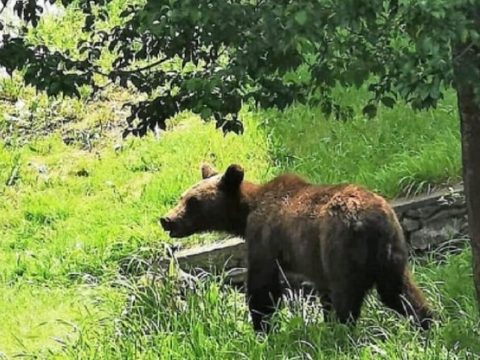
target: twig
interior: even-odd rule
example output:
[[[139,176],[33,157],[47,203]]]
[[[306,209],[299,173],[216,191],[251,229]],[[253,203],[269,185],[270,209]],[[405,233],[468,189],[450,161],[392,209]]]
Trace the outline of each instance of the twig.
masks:
[[[474,44],[472,41],[468,46],[463,49],[460,54],[456,55],[453,60],[453,62],[456,62],[461,58],[470,50],[471,50],[474,45]]]
[[[122,74],[130,74],[147,70],[151,68],[159,65],[163,63],[168,60],[170,59],[167,57],[155,62],[140,68],[128,70],[113,70],[113,72],[116,72]],[[103,71],[96,69],[92,69],[93,72],[100,75],[107,77],[110,75],[108,74],[103,72]]]
[[[101,86],[98,86],[98,89],[101,90],[105,90],[105,89],[113,84],[113,81],[108,81],[105,85]]]
[[[95,68],[94,67],[91,71],[94,73],[99,74],[97,75],[101,75],[107,77],[108,77],[108,74],[103,72],[102,71]]]
[[[170,59],[167,57],[140,68],[128,70],[119,70],[120,73],[126,74],[144,71],[156,66],[157,66]]]

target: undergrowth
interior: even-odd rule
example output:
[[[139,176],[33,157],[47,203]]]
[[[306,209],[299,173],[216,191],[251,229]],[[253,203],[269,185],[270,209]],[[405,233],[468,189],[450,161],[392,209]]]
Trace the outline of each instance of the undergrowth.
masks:
[[[188,283],[178,280],[174,273],[146,277],[143,281],[131,279],[124,284],[129,295],[123,314],[111,322],[114,326],[103,330],[86,328],[77,342],[65,351],[68,358],[93,358],[178,359],[209,359],[213,358],[230,359],[371,359],[460,359],[475,358],[480,352],[478,341],[479,330],[470,271],[470,256],[468,251],[464,251],[459,255],[447,255],[441,264],[430,260],[414,265],[416,278],[440,318],[429,332],[423,332],[413,327],[408,320],[385,308],[377,299],[374,292],[367,297],[360,320],[354,328],[334,323],[324,323],[318,303],[287,295],[283,306],[273,319],[274,331],[267,336],[256,335],[251,327],[243,295],[233,289],[221,284],[221,279],[208,275]]]

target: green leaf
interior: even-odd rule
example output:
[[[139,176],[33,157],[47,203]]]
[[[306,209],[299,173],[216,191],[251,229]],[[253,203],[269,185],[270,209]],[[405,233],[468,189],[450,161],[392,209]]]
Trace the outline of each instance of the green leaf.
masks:
[[[363,108],[363,114],[369,118],[373,118],[376,116],[377,112],[377,106],[374,104],[369,104]]]
[[[209,108],[204,108],[200,113],[201,118],[204,120],[206,120],[212,116],[212,110]]]
[[[382,104],[386,106],[386,107],[393,108],[396,102],[394,98],[390,97],[383,97],[381,100]]]
[[[299,10],[295,15],[295,20],[298,24],[303,26],[306,23],[308,15],[306,11],[304,10]]]

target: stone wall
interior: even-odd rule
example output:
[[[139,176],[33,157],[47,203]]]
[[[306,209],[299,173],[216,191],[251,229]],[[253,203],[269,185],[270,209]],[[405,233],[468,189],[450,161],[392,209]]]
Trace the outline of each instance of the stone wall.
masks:
[[[464,194],[462,187],[457,187],[449,190],[407,200],[402,200],[394,202],[392,204],[402,225],[408,242],[413,250],[428,250],[436,247],[452,239],[466,235],[467,231],[467,214]]]
[[[439,246],[453,239],[465,236],[467,231],[467,221],[465,200],[462,187],[457,187],[448,190],[410,199],[398,200],[392,203],[404,230],[408,242],[412,251],[426,251]],[[182,250],[175,253],[175,257],[182,269],[189,270],[201,268],[208,271],[223,270],[230,271],[230,275],[234,278],[242,279],[245,273],[246,259],[246,245],[243,239],[237,238],[232,238],[223,241],[195,248]]]

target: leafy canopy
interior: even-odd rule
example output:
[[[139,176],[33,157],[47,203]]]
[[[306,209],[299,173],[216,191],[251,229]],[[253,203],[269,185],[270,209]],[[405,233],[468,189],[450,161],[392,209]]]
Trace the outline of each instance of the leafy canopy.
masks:
[[[338,118],[347,117],[352,109],[339,106],[332,97],[332,89],[336,86],[353,87],[367,86],[372,96],[364,108],[365,115],[374,116],[379,103],[391,108],[399,98],[419,109],[436,106],[445,88],[453,86],[453,62],[460,61],[465,64],[456,80],[478,85],[480,76],[478,53],[480,42],[480,7],[475,0],[294,0],[287,1],[259,0],[151,0],[129,3],[121,14],[122,24],[106,30],[96,28],[97,22],[109,16],[105,6],[110,0],[79,0],[75,3],[86,13],[84,31],[88,33],[88,40],[77,43],[80,55],[76,57],[26,42],[25,31],[18,36],[5,36],[0,46],[0,64],[10,72],[24,68],[26,82],[51,94],[79,95],[78,85],[90,85],[94,91],[100,91],[97,73],[124,87],[132,86],[137,90],[148,95],[148,99],[131,105],[130,126],[125,133],[143,134],[157,126],[164,129],[166,119],[183,110],[191,110],[205,119],[213,118],[226,131],[243,131],[238,113],[243,103],[267,108],[272,107],[283,109],[294,102],[320,104],[324,112]],[[41,9],[35,0],[17,0],[14,10],[31,26],[36,26]],[[113,52],[116,57],[108,71],[101,68],[97,62],[104,51]],[[69,5],[72,1],[62,0],[62,5]],[[8,0],[0,0],[5,5]]]

